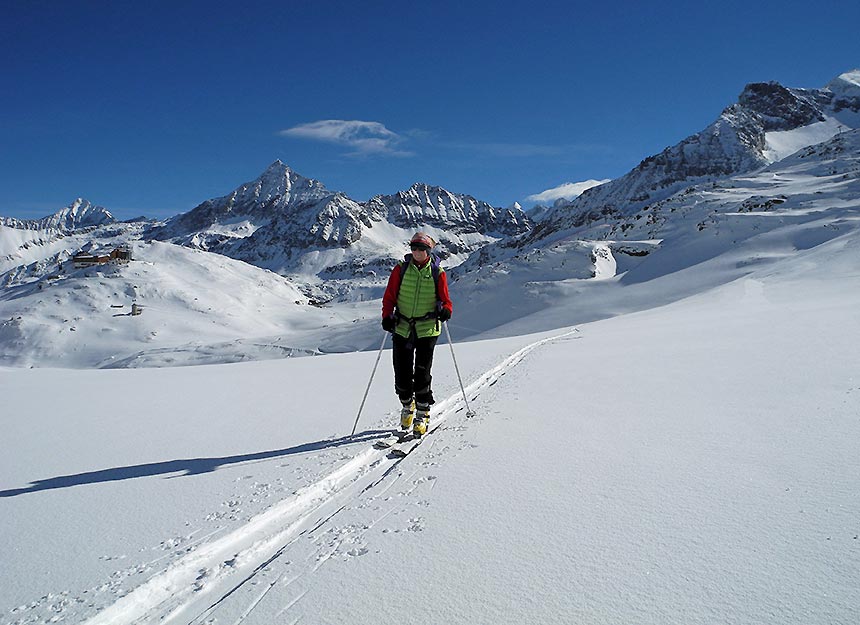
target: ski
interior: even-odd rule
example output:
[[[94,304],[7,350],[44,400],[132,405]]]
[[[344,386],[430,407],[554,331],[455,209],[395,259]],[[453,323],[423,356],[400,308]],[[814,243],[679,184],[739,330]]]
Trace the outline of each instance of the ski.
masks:
[[[426,434],[420,438],[415,439],[413,435],[407,438],[401,443],[392,447],[388,457],[400,459],[404,458],[410,454],[421,442],[425,438],[427,434]]]
[[[413,451],[431,434],[441,427],[441,423],[431,428],[422,436],[417,438],[410,433],[395,445],[392,446],[388,456],[392,458],[401,459],[406,457]]]
[[[373,446],[377,449],[389,449],[400,443],[404,442],[406,440],[411,439],[411,433],[407,431],[399,431],[384,439],[375,442]]]

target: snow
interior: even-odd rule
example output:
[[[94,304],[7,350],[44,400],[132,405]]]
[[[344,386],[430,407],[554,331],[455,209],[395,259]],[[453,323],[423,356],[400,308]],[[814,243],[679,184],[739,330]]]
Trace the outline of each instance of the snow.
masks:
[[[840,95],[847,96],[856,96],[860,95],[860,69],[855,69],[842,74],[829,83],[826,88]]]
[[[13,546],[0,575],[0,604],[9,623],[41,622],[57,615],[71,622],[316,622],[320,623],[579,622],[854,622],[860,602],[860,501],[859,358],[852,340],[860,330],[857,314],[860,237],[852,232],[674,304],[550,333],[457,344],[457,354],[476,418],[466,419],[446,344],[437,351],[438,430],[401,463],[370,447],[397,419],[389,367],[380,367],[354,441],[347,437],[375,355],[371,352],[217,366],[114,371],[4,370],[0,383],[8,416],[0,482],[4,543]]]
[[[39,240],[43,234],[41,231],[20,229],[8,227],[0,224],[0,257],[4,258],[4,267],[8,261],[8,257],[19,254],[22,247],[33,243]],[[9,265],[10,268],[19,264],[19,261],[13,265]]]
[[[404,460],[372,447],[397,424],[398,412],[387,345],[354,436],[349,436],[379,348],[379,299],[312,307],[297,283],[271,272],[219,255],[166,243],[135,241],[131,264],[54,273],[57,261],[96,237],[99,244],[126,244],[136,233],[118,225],[60,236],[0,226],[5,282],[0,294],[0,385],[3,451],[0,455],[0,623],[354,623],[668,623],[855,624],[860,616],[860,361],[856,346],[860,324],[860,131],[851,131],[807,148],[824,128],[808,128],[768,138],[784,157],[766,168],[689,187],[626,217],[612,216],[551,232],[532,247],[503,245],[480,251],[450,272],[455,314],[449,325],[473,418],[466,412],[449,344],[441,340],[435,355],[433,433]],[[386,247],[404,253],[402,229],[380,223],[350,252],[357,257]],[[337,262],[336,250],[307,250],[308,264]],[[142,316],[128,315],[132,301],[144,307]]]
[[[325,346],[318,336],[326,334],[322,326],[352,311],[332,312],[309,306],[306,297],[289,281],[273,273],[224,257],[165,243],[135,243],[133,251],[134,261],[126,265],[110,265],[69,271],[47,281],[27,282],[9,287],[0,300],[0,338],[5,343],[1,363],[22,366],[98,367],[104,368],[215,363],[316,353]],[[315,336],[287,341],[285,334],[309,332]],[[129,315],[134,302],[144,309],[140,316]]]
[[[773,131],[765,133],[766,148],[763,155],[771,162],[779,161],[805,147],[826,141],[840,132],[850,129],[834,118],[829,118],[824,121],[812,124],[788,131]]]
[[[68,329],[20,349],[35,364],[88,362],[131,349],[129,329],[104,335],[105,322],[142,323],[163,342],[131,359],[162,368],[91,369],[9,368],[0,371],[5,451],[0,460],[0,540],[7,546],[0,581],[3,622],[17,625],[54,619],[83,623],[313,623],[684,622],[855,623],[860,605],[860,421],[860,359],[855,346],[860,327],[860,254],[855,133],[803,151],[758,172],[684,192],[653,210],[622,238],[594,238],[605,226],[565,233],[519,258],[470,269],[452,282],[454,337],[485,337],[456,343],[456,355],[475,418],[466,418],[448,344],[439,344],[433,376],[438,400],[431,422],[442,426],[402,462],[371,446],[398,421],[388,349],[384,353],[354,438],[348,436],[377,353],[353,351],[379,342],[378,301],[320,309],[290,300],[302,296],[282,277],[221,256],[162,243],[136,245],[134,262],[111,271],[84,270],[49,288],[76,318],[74,342]],[[140,317],[108,317],[107,303],[131,289],[149,306]],[[265,360],[262,351],[279,345],[346,354]],[[61,324],[44,305],[30,313],[48,328]],[[34,286],[27,281],[6,290],[19,295]],[[252,343],[262,352],[236,363]]]

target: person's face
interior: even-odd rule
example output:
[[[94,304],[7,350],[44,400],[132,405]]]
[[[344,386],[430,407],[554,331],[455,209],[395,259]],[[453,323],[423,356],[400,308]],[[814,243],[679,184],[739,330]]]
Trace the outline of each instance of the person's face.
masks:
[[[424,246],[411,246],[412,255],[416,262],[422,263],[428,259],[429,253],[429,249]]]

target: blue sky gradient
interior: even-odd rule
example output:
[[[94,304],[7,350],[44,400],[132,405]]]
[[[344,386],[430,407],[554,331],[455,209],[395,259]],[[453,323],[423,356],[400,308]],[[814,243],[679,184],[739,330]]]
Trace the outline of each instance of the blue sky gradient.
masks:
[[[860,66],[860,2],[601,2],[543,2],[528,8],[493,2],[245,2],[128,2],[11,0],[0,6],[0,182],[3,192],[0,215],[27,218],[45,216],[81,197],[110,209],[118,217],[170,217],[256,177],[277,158],[301,173],[359,200],[408,188],[414,182],[432,183],[503,207],[563,183],[620,176],[646,157],[705,127],[735,100],[747,82],[775,80],[792,87],[820,87],[839,74]]]

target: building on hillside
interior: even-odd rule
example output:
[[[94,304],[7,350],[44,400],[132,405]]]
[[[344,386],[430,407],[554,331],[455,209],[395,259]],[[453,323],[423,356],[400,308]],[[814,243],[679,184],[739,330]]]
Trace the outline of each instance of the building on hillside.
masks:
[[[132,260],[130,248],[122,246],[113,249],[108,253],[94,253],[91,251],[85,252],[81,251],[72,257],[73,265],[76,269],[111,263],[126,263]]]

